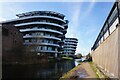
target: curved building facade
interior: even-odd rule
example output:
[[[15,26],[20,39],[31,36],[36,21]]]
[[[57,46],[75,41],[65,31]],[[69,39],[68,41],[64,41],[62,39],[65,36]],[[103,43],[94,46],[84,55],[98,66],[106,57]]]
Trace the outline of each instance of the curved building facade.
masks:
[[[65,18],[63,17],[66,17],[62,14],[56,12],[50,11],[32,11],[34,12],[29,12],[15,15],[18,17],[20,17],[12,22],[15,24],[15,27],[19,28],[21,33],[23,33],[23,39],[24,43],[23,44],[28,47],[30,51],[43,54],[46,54],[50,56],[54,56],[56,52],[57,53],[60,53],[63,48],[63,44],[64,44],[63,40],[65,39],[65,35],[67,32],[68,25],[68,21],[63,19]]]
[[[64,55],[69,56],[70,56],[74,55],[77,47],[78,39],[76,38],[65,38],[64,53]]]

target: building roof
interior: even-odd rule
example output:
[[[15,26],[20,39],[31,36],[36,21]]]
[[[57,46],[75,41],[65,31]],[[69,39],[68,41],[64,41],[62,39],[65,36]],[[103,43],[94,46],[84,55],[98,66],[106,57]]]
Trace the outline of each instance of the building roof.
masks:
[[[64,18],[66,16],[62,14],[57,12],[49,11],[31,11],[33,12],[29,12],[18,14],[15,15],[20,18],[23,17],[31,16],[36,15],[49,14],[56,16],[58,16]]]

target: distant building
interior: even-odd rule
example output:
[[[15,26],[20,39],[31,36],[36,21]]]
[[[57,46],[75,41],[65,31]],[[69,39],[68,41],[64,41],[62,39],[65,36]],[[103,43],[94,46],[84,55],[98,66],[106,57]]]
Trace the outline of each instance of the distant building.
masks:
[[[51,56],[55,56],[56,54],[56,56],[60,54],[62,54],[64,42],[62,41],[65,39],[65,35],[67,32],[68,25],[68,21],[66,20],[64,20],[65,15],[55,12],[51,11],[32,11],[34,12],[30,12],[19,14],[16,15],[19,17],[18,19],[10,20],[3,22],[4,25],[9,24],[14,24],[15,27],[20,29],[20,31],[23,35],[23,42],[24,40],[23,44],[30,49],[31,52],[39,53],[41,54],[45,54]]]
[[[73,56],[75,53],[77,47],[78,39],[74,38],[65,38],[64,53],[64,55],[69,56]]]

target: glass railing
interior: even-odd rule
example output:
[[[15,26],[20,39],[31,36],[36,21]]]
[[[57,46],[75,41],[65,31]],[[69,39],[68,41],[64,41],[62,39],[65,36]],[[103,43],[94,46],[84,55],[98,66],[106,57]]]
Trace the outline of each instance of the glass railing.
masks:
[[[63,31],[57,29],[51,28],[47,28],[47,26],[45,27],[34,27],[30,28],[28,27],[20,30],[29,29],[46,29],[53,30],[61,32]]]
[[[27,17],[19,18],[19,20],[27,19],[34,18],[46,18],[53,19],[61,21],[65,23],[66,21],[62,19],[55,17],[46,15],[42,16],[44,15],[37,15],[35,16],[31,16]]]
[[[60,34],[64,34],[62,32],[51,29],[47,29],[39,28],[34,28],[30,29],[32,28],[28,28],[26,29],[20,29],[20,32],[33,31],[41,31],[52,32]]]
[[[25,44],[30,45],[34,44],[39,45],[44,45],[57,46],[58,48],[59,45],[55,43],[49,43],[37,42],[24,42],[24,45],[27,45]]]
[[[54,23],[42,21],[43,22],[36,21],[34,22],[29,22],[17,24],[14,26],[20,27],[18,26],[22,26],[34,24],[43,24],[55,26],[59,27],[64,29],[65,28],[61,25]]]
[[[67,39],[64,41],[69,42],[78,42],[78,40],[69,40]]]
[[[32,11],[34,12],[30,12],[19,14],[16,15],[20,18],[32,16],[49,16],[56,17],[62,19],[64,19],[64,15],[62,14],[50,11]]]
[[[42,35],[26,35],[24,36],[23,37],[23,38],[27,38],[40,37],[52,39],[61,40],[60,38],[52,36]]]

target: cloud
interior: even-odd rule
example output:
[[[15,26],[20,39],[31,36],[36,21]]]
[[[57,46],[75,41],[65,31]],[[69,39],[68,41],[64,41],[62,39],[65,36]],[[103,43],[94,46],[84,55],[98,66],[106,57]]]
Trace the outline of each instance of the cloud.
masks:
[[[78,33],[79,27],[79,20],[80,16],[79,18],[80,14],[81,10],[80,12],[81,8],[81,4],[78,4],[73,7],[73,12],[71,13],[73,13],[71,17],[69,25],[68,32],[66,36],[72,38],[77,38],[78,40],[79,31]],[[79,40],[78,41],[78,46],[76,50],[76,53],[80,52],[81,48]]]
[[[94,6],[96,2],[94,1],[96,0],[91,0],[91,3],[90,1],[88,7],[87,5],[87,10],[84,10],[83,14],[82,12],[81,20],[86,19],[90,13]],[[85,4],[81,5],[84,6],[85,6]]]
[[[88,54],[88,53],[90,49],[88,46],[85,46],[87,43],[86,44],[83,38],[83,36],[89,36],[90,32],[91,34],[96,30],[91,28],[90,31],[89,29],[87,33],[87,31],[83,32],[85,30],[81,30],[83,29],[83,26],[81,26],[81,22],[85,21],[85,20],[87,17],[87,15],[88,17],[92,9],[95,4],[95,0],[91,0],[93,1],[91,2],[90,3],[87,7],[87,10],[83,12],[84,11],[81,11],[83,6],[85,6],[84,3],[76,4],[78,5],[73,6],[73,10],[69,25],[68,31],[66,35],[68,37],[73,37],[74,39],[74,37],[78,38],[78,43],[76,51],[76,53],[80,53],[81,51],[84,55]],[[90,39],[88,43],[91,42]]]
[[[79,22],[80,10],[80,5],[76,5],[73,9],[73,13],[72,11],[73,14],[71,16],[69,25],[68,32],[66,35],[68,37],[77,37],[77,35],[75,33],[79,26]]]

